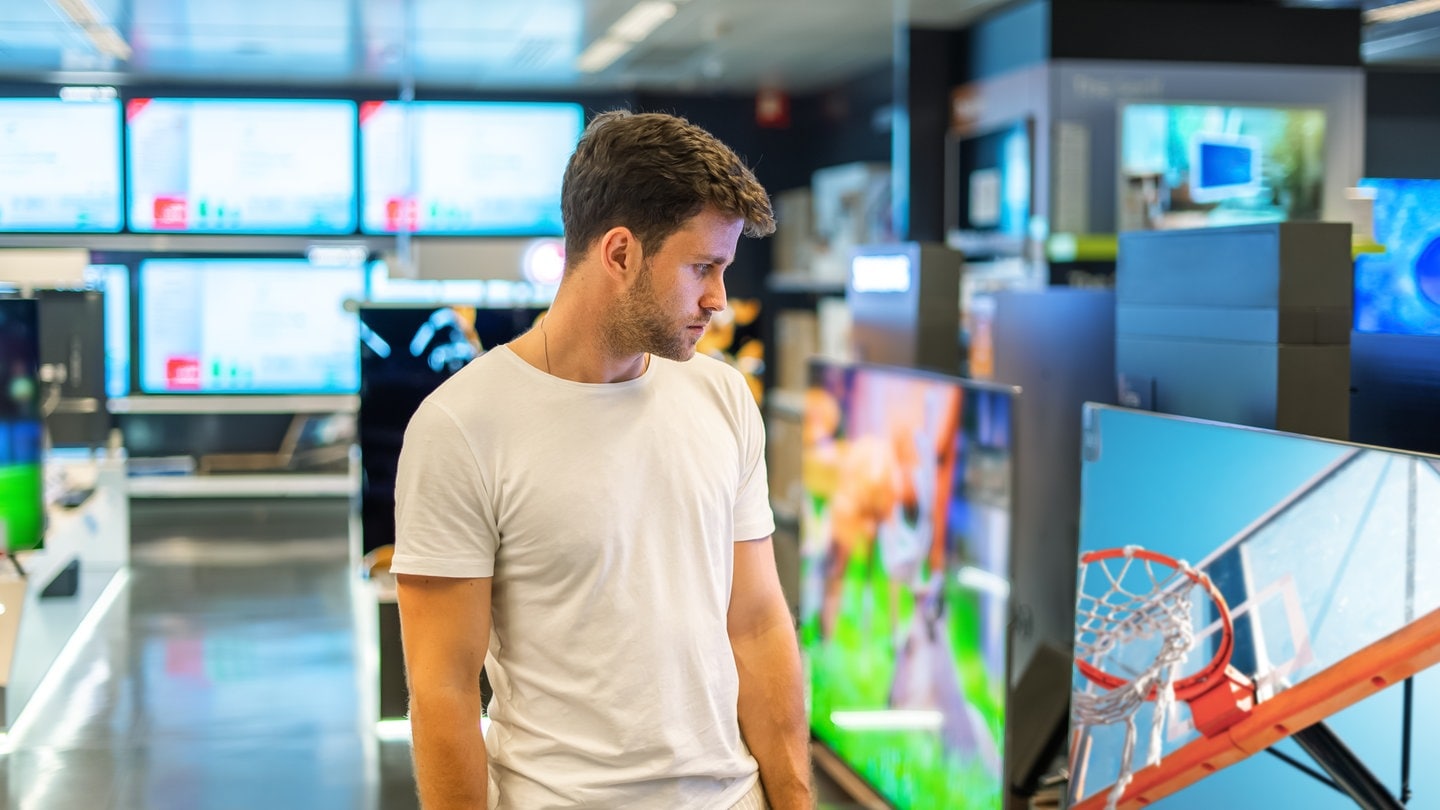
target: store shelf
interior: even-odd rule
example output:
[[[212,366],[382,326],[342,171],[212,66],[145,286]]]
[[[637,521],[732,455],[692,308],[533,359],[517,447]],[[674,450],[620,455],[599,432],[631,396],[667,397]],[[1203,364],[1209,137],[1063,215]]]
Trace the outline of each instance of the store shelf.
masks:
[[[132,477],[129,482],[130,498],[202,498],[321,497],[349,497],[355,490],[356,482],[347,474],[297,474],[174,475],[160,475],[148,477]]]
[[[780,293],[803,293],[821,295],[845,295],[845,279],[818,278],[809,274],[799,273],[777,273],[769,276],[766,281],[766,286],[770,291]]]
[[[151,396],[139,395],[110,399],[108,405],[110,412],[117,414],[263,414],[286,413],[353,413],[358,411],[359,397],[355,395],[314,396],[296,395],[235,395]]]

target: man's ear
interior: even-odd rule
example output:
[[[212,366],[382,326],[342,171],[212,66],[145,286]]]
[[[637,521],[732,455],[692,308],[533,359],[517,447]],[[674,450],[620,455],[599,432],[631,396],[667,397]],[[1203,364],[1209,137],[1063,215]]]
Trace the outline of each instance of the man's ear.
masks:
[[[628,283],[634,276],[643,261],[643,249],[632,231],[624,226],[616,226],[602,235],[599,245],[599,254],[602,266],[610,277],[620,283]]]

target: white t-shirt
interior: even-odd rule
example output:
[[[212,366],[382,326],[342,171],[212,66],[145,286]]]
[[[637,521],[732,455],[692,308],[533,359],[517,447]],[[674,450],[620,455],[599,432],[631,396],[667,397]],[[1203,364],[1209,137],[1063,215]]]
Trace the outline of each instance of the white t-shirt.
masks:
[[[489,707],[490,806],[510,808],[728,808],[745,795],[757,778],[757,766],[740,736],[737,717],[738,679],[725,623],[733,575],[733,543],[773,534],[764,462],[762,421],[742,376],[723,363],[700,355],[684,364],[653,357],[640,378],[616,384],[582,384],[547,375],[502,346],[473,361],[429,396],[408,426],[397,475],[397,541],[392,572],[453,577],[492,577],[492,631],[486,663],[495,695]]]

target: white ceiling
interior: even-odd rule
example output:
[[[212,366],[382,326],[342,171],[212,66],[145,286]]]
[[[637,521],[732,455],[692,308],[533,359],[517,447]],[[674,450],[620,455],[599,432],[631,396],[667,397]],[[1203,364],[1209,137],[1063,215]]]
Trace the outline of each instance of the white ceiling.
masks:
[[[75,81],[86,73],[118,82],[164,80],[397,86],[408,77],[421,87],[456,87],[481,90],[660,88],[678,90],[747,90],[770,84],[796,92],[816,88],[889,62],[896,20],[919,26],[956,27],[1008,0],[679,0],[676,15],[609,69],[593,76],[575,71],[576,55],[633,5],[634,0],[4,0],[0,2],[0,79]],[[101,54],[60,9],[76,2],[93,8],[134,50],[128,61]]]
[[[408,79],[423,88],[455,88],[478,91],[657,89],[681,91],[746,91],[773,85],[796,93],[820,88],[889,63],[896,25],[955,28],[1013,0],[677,0],[677,14],[607,70],[593,76],[575,71],[576,56],[634,4],[634,0],[0,0],[0,80],[53,81],[271,83],[399,87]],[[1400,23],[1370,26],[1365,35],[1364,57],[1374,64],[1440,64],[1440,13]],[[103,55],[61,8],[89,7],[133,48],[129,60]],[[1378,7],[1398,0],[1250,0],[1298,5]]]

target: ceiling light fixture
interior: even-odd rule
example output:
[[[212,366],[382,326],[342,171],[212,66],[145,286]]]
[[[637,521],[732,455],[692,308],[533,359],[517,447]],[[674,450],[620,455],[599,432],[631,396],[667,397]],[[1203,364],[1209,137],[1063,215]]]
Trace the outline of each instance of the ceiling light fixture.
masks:
[[[590,44],[577,58],[576,66],[578,70],[587,73],[597,73],[607,68],[632,47],[631,43],[607,36],[603,36]]]
[[[74,26],[80,30],[99,53],[122,60],[129,60],[132,55],[132,48],[119,32],[89,0],[49,0],[50,4],[66,17]]]
[[[641,0],[608,28],[605,34],[594,41],[581,53],[576,62],[577,69],[586,73],[597,73],[607,68],[637,44],[645,39],[665,22],[672,18],[677,12],[677,5],[669,0]]]
[[[1400,21],[1433,13],[1440,11],[1440,0],[1408,0],[1387,6],[1369,9],[1363,12],[1364,23],[1387,23]]]
[[[666,0],[641,0],[609,28],[608,35],[632,43],[637,43],[644,40],[657,28],[675,15],[677,8],[675,4]]]

